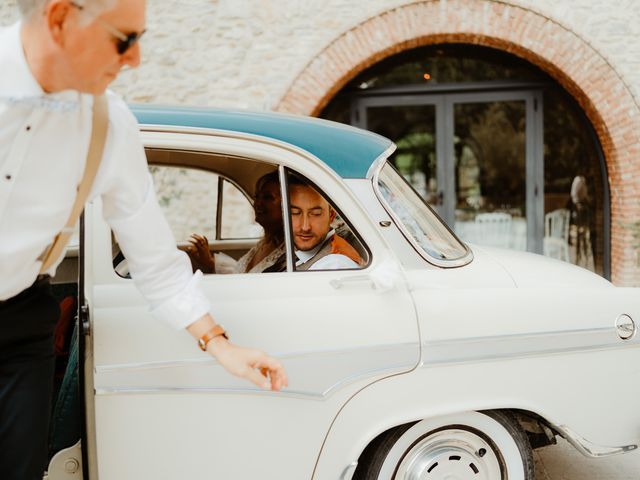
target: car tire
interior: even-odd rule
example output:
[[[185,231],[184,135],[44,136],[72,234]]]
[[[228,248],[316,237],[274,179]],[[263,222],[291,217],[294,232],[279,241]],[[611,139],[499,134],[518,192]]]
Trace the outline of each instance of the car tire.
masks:
[[[418,478],[422,480],[439,480],[453,478],[464,480],[534,480],[534,465],[531,448],[525,432],[510,413],[502,411],[467,412],[429,419],[391,429],[378,437],[368,446],[359,459],[359,465],[354,475],[353,480],[406,480]]]

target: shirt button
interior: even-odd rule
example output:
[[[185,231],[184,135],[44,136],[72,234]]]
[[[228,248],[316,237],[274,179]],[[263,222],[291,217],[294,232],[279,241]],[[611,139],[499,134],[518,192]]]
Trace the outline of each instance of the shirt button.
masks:
[[[31,126],[29,125],[27,126],[26,127],[26,131],[30,131],[31,130]]]
[[[11,181],[12,176],[10,174],[6,174],[8,175],[5,175],[5,179],[9,181],[10,179]]]

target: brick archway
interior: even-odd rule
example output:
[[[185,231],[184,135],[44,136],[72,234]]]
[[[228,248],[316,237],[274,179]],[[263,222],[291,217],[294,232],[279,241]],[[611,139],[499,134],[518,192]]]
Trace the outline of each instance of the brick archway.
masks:
[[[317,55],[296,78],[277,106],[275,110],[316,116],[334,95],[359,73],[385,58],[408,49],[437,43],[463,43],[493,47],[525,59],[548,73],[576,99],[595,128],[605,155],[611,196],[611,279],[618,285],[640,285],[640,262],[631,224],[640,220],[640,106],[624,81],[604,57],[582,38],[553,20],[525,8],[500,1],[486,0],[430,0],[416,2],[390,10],[367,20],[337,38]]]

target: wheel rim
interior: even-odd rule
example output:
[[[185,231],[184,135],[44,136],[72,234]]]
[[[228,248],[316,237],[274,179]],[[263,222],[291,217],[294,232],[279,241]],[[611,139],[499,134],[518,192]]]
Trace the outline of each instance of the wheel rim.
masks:
[[[404,456],[398,468],[394,479],[399,480],[494,480],[503,478],[503,465],[492,444],[478,432],[462,429],[449,428],[429,434],[416,442]]]

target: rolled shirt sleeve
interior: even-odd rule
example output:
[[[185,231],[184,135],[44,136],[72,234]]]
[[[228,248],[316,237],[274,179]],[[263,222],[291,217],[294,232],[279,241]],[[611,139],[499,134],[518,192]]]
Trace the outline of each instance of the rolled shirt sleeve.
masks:
[[[123,102],[112,94],[109,99],[110,121],[106,148],[94,190],[95,195],[101,195],[103,202],[103,215],[111,227],[122,251],[127,259],[131,275],[136,285],[148,302],[155,317],[178,329],[186,327],[210,311],[211,305],[199,287],[202,276],[200,272],[194,275],[187,255],[176,247],[175,239],[157,201],[151,176],[149,172],[135,119]]]

